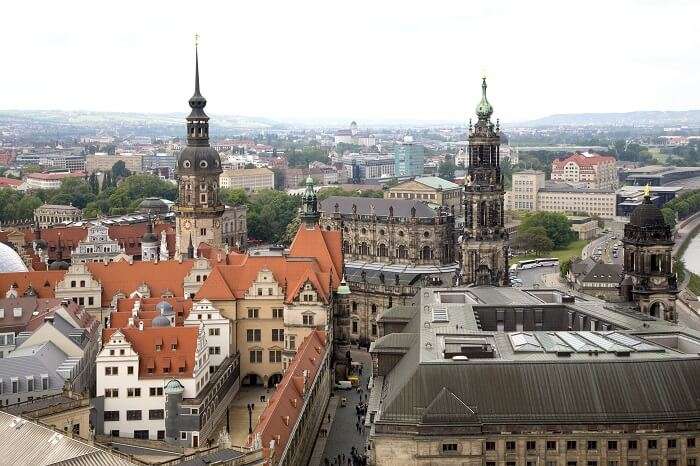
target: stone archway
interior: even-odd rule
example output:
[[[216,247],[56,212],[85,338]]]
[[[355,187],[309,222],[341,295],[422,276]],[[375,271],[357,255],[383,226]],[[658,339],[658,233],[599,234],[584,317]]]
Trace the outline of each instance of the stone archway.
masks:
[[[282,374],[280,373],[273,373],[268,379],[268,380],[267,384],[268,388],[275,388],[275,387],[282,379]]]
[[[480,264],[476,270],[475,281],[475,285],[488,285],[492,283],[491,276],[491,271],[489,267],[485,264]]]
[[[250,374],[245,375],[242,380],[242,385],[247,386],[260,386],[264,384],[262,377],[261,378],[258,374],[252,373],[248,373]]]
[[[656,301],[651,304],[649,308],[649,312],[650,316],[657,318],[661,318],[661,319],[665,318],[665,314],[666,306],[662,301]]]

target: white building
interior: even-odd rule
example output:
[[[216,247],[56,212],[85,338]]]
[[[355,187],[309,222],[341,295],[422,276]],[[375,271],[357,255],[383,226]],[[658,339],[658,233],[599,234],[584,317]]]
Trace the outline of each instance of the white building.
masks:
[[[71,263],[101,262],[112,262],[120,258],[129,259],[132,257],[125,255],[125,249],[116,241],[109,237],[109,228],[101,224],[93,224],[89,226],[87,236],[84,240],[80,240],[77,247],[71,254]]]

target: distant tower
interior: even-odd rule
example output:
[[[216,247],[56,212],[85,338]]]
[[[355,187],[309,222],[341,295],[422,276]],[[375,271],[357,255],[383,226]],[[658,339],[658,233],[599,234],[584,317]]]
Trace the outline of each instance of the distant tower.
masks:
[[[179,195],[175,208],[176,216],[176,258],[185,257],[188,252],[188,245],[192,244],[196,249],[202,241],[214,247],[222,247],[222,237],[221,218],[225,207],[218,199],[218,186],[219,176],[222,172],[219,154],[209,143],[209,118],[205,113],[206,99],[200,94],[198,64],[198,52],[196,48],[195,92],[189,100],[191,112],[187,118],[187,144],[178,157],[176,168],[176,176],[178,181]]]
[[[151,218],[149,217],[147,227],[147,231],[143,235],[141,241],[141,261],[157,262],[159,257],[159,241],[157,237],[153,232],[153,226]]]
[[[318,206],[317,196],[315,191],[313,178],[309,175],[306,180],[306,189],[302,197],[301,218],[307,228],[312,229],[317,225],[320,217]]]
[[[677,321],[675,301],[678,293],[676,276],[672,270],[672,251],[674,243],[670,227],[666,223],[660,209],[652,203],[650,189],[646,187],[643,203],[635,208],[630,217],[629,223],[625,226],[623,242],[624,246],[624,270],[625,276],[621,289],[629,293],[631,284],[631,296],[624,296],[627,300],[631,299],[639,305],[640,311],[651,316],[671,321]]]
[[[358,126],[356,122],[354,121],[352,121],[350,125],[350,131],[352,136],[356,136],[358,132]]]
[[[504,192],[500,164],[500,129],[498,123],[494,125],[490,119],[493,109],[486,97],[486,78],[482,80],[482,98],[476,109],[478,120],[474,126],[469,123],[468,176],[464,191],[465,217],[462,245],[462,267],[463,281],[467,284],[505,286],[509,285],[508,274],[508,236],[504,226]]]

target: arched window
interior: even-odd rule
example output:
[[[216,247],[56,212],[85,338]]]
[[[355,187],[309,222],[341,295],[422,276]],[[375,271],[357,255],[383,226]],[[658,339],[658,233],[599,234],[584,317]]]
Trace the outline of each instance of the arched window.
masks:
[[[351,249],[350,244],[348,241],[343,241],[343,251],[345,254],[349,254],[351,253]]]
[[[397,258],[402,259],[407,259],[408,257],[408,251],[406,247],[407,246],[401,245],[397,248]]]
[[[431,260],[432,258],[432,251],[430,247],[426,245],[422,248],[421,253],[421,259],[426,260]]]
[[[377,248],[377,256],[382,257],[387,257],[388,255],[388,249],[387,245],[382,243],[383,244],[379,244]]]
[[[360,255],[368,255],[370,254],[370,250],[369,246],[366,242],[362,242],[360,246]]]

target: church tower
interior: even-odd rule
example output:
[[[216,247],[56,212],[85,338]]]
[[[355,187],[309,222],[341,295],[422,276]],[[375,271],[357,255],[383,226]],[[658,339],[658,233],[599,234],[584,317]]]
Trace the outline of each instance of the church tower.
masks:
[[[508,272],[508,236],[504,226],[504,191],[500,165],[500,130],[498,122],[494,125],[490,119],[494,110],[486,98],[487,81],[483,77],[482,86],[482,98],[476,109],[478,120],[475,125],[469,124],[468,151],[468,175],[464,192],[465,222],[462,239],[462,282],[466,284],[505,286],[509,285]]]
[[[306,189],[302,197],[301,213],[300,217],[306,228],[313,229],[318,223],[320,216],[318,209],[317,195],[314,189],[314,183],[313,178],[309,175],[306,180]]]
[[[222,235],[221,218],[225,208],[218,198],[218,188],[219,176],[222,172],[219,154],[209,143],[209,118],[204,111],[206,100],[200,93],[198,63],[198,52],[196,47],[195,91],[189,102],[192,111],[187,118],[187,144],[178,157],[176,167],[179,195],[175,209],[176,215],[176,258],[191,258],[200,243],[204,242],[214,247],[222,247]]]
[[[623,242],[624,246],[624,269],[625,277],[621,285],[621,292],[625,300],[636,302],[641,312],[652,316],[670,321],[676,321],[676,297],[678,293],[676,276],[672,270],[672,251],[674,243],[670,227],[666,223],[660,209],[651,202],[650,188],[646,187],[644,201],[631,213],[629,223],[625,225]]]

